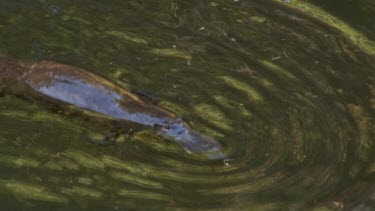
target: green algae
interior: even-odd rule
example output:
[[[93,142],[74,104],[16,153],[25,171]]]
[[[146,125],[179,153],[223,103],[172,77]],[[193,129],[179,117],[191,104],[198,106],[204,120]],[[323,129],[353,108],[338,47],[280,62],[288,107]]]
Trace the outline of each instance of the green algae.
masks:
[[[150,169],[149,168],[145,168],[141,165],[134,165],[133,163],[125,162],[115,157],[108,155],[104,155],[102,158],[102,162],[104,163],[106,167],[108,167],[116,169],[125,170],[135,175],[144,175],[144,173],[150,171]]]
[[[170,199],[168,196],[152,192],[146,191],[130,190],[126,189],[122,189],[117,193],[121,196],[133,198],[147,199],[158,200],[169,201]]]
[[[207,194],[218,194],[237,193],[241,192],[252,193],[258,191],[276,182],[280,180],[284,177],[281,175],[272,175],[267,177],[254,180],[249,184],[243,185],[236,185],[226,188],[218,188],[204,193]]]
[[[27,199],[41,201],[59,203],[68,203],[69,201],[67,198],[59,194],[51,192],[46,188],[42,186],[31,184],[27,184],[25,183],[12,180],[0,180],[0,187],[4,189],[5,189],[11,193],[17,198],[23,199]]]
[[[59,164],[52,161],[49,161],[42,166],[44,167],[51,170],[57,171],[61,171],[63,170],[63,166],[62,166]]]
[[[63,158],[59,160],[59,163],[63,166],[65,167],[63,168],[73,171],[78,171],[79,169],[79,164],[78,164],[71,160],[67,158]]]
[[[369,160],[371,156],[371,149],[373,149],[374,145],[372,136],[371,132],[374,131],[374,126],[371,122],[371,120],[367,115],[364,109],[361,107],[357,105],[349,104],[347,106],[349,110],[355,121],[357,129],[357,137],[358,135],[356,147],[357,147],[357,155],[364,161],[369,161]]]
[[[190,122],[189,125],[193,128],[199,128],[199,132],[203,132],[202,133],[211,137],[221,137],[221,138],[225,137],[225,135],[217,130],[213,129],[209,127],[205,124],[200,123],[196,122]]]
[[[125,162],[115,157],[108,155],[104,155],[101,160],[102,160],[103,164],[109,167],[119,169],[128,170],[130,168],[127,162]]]
[[[26,112],[22,111],[1,111],[0,115],[3,116],[15,118],[23,118],[28,116],[30,115]]]
[[[132,137],[134,141],[141,142],[150,147],[152,147],[153,150],[161,152],[167,152],[176,153],[181,151],[181,147],[172,140],[170,140],[174,142],[174,144],[166,145],[164,140],[163,137],[157,134],[152,131],[140,131],[142,132],[138,132]]]
[[[26,111],[18,110],[20,111],[14,110],[9,110],[5,111],[0,111],[0,116],[9,117],[15,119],[20,119],[23,121],[29,122],[33,122],[37,121],[38,122],[51,123],[76,132],[81,132],[82,128],[83,127],[73,124],[72,123],[72,122],[65,118],[60,115],[55,114],[46,112],[47,111],[41,111],[33,113]]]
[[[229,131],[233,129],[229,123],[230,122],[226,117],[219,109],[214,106],[207,104],[199,104],[194,106],[194,110],[200,117],[204,119],[208,122],[212,124],[221,129]]]
[[[125,31],[111,30],[104,32],[106,34],[115,37],[119,39],[122,39],[131,42],[139,44],[147,45],[148,44],[147,40],[141,37],[136,35],[136,34]]]
[[[128,173],[112,171],[113,172],[109,172],[109,175],[114,178],[122,181],[125,182],[137,185],[143,187],[159,189],[162,189],[163,187],[164,186],[160,183],[142,178],[139,176],[132,175]]]
[[[238,111],[242,116],[247,117],[252,117],[252,113],[247,110],[244,106],[244,105],[240,103],[233,100],[231,100],[223,96],[216,95],[212,97],[218,104],[226,108],[230,109],[234,111]]]
[[[303,132],[301,126],[298,122],[299,121],[290,121],[292,122],[290,128],[291,126],[290,133],[290,142],[289,146],[291,147],[291,152],[290,156],[291,158],[289,162],[289,164],[294,164],[294,165],[302,162],[306,159],[303,148],[304,142]]]
[[[250,20],[260,23],[264,23],[267,19],[267,18],[259,16],[252,16],[251,15]]]
[[[61,17],[63,19],[61,20],[67,21],[71,20],[76,21],[80,24],[92,25],[93,24],[89,21],[85,19],[78,17],[76,17],[68,16],[65,15]]]
[[[62,187],[61,192],[68,195],[76,195],[84,197],[92,198],[96,199],[100,199],[103,195],[103,193],[97,190],[92,188],[88,188],[79,186],[73,186],[70,188],[63,188]]]
[[[243,92],[247,94],[252,101],[257,102],[262,102],[263,100],[263,98],[258,91],[248,84],[237,79],[233,78],[229,76],[219,76],[218,78],[223,80],[227,85],[233,88]]]
[[[130,70],[128,70],[125,68],[118,68],[114,70],[113,73],[110,74],[109,77],[111,79],[115,82],[115,84],[120,86],[121,87],[125,89],[130,90],[131,86],[131,85],[123,80],[124,77],[123,76]]]
[[[47,148],[40,146],[28,146],[27,149],[34,155],[40,158],[48,156],[50,153],[51,152]]]
[[[266,88],[272,91],[276,91],[276,87],[274,85],[271,81],[266,79],[266,78],[258,76],[254,76],[251,78],[254,78],[257,83]]]
[[[150,166],[142,164],[139,163],[135,164],[131,162],[126,162],[115,157],[109,155],[105,155],[101,158],[107,169],[108,168],[120,170],[124,170],[129,173],[132,177],[135,176],[140,176],[141,178],[153,172],[157,172],[157,170],[150,167]],[[119,171],[115,171],[113,172],[118,172],[122,173]]]
[[[175,58],[189,60],[193,59],[192,58],[192,57],[189,53],[185,51],[172,48],[166,48],[164,49],[153,49],[148,51],[151,53],[162,57]]]
[[[265,65],[268,69],[273,71],[275,73],[281,76],[285,77],[289,79],[297,80],[297,78],[291,73],[286,70],[282,67],[272,62],[264,60],[260,60],[261,63]]]
[[[273,60],[274,54],[292,49],[294,44],[309,51],[310,43],[304,33],[291,30],[279,35],[277,30],[284,27],[272,14],[283,11],[282,7],[269,8],[261,3],[237,1],[195,2],[172,1],[178,6],[172,19],[168,0],[138,5],[132,1],[114,3],[110,1],[102,5],[91,4],[98,18],[87,28],[88,23],[72,19],[66,23],[59,22],[60,17],[45,16],[45,25],[37,26],[43,20],[30,18],[30,23],[19,21],[13,23],[12,27],[2,28],[1,32],[15,28],[19,30],[26,27],[34,28],[21,33],[31,37],[29,46],[18,33],[10,34],[15,41],[4,36],[3,48],[15,55],[32,53],[36,57],[53,59],[84,67],[103,70],[100,74],[127,89],[130,83],[137,87],[146,87],[156,92],[159,97],[171,100],[158,104],[183,117],[194,130],[202,131],[212,137],[219,137],[239,146],[229,161],[202,161],[193,155],[172,153],[167,149],[170,144],[148,134],[141,135],[119,145],[100,147],[81,142],[77,136],[90,124],[84,123],[87,118],[75,120],[64,118],[65,113],[57,114],[57,118],[34,114],[44,110],[36,106],[6,104],[7,108],[0,107],[2,123],[7,129],[0,131],[2,149],[13,156],[22,154],[22,158],[38,160],[57,151],[76,150],[84,153],[84,161],[76,161],[79,156],[62,156],[32,169],[23,164],[15,169],[13,163],[3,164],[3,177],[11,178],[20,171],[23,183],[27,180],[43,182],[40,186],[46,187],[67,188],[61,193],[72,199],[71,207],[62,209],[75,209],[78,202],[85,209],[107,210],[99,206],[114,209],[129,209],[129,203],[135,210],[141,208],[159,210],[178,208],[183,209],[234,209],[275,210],[292,208],[306,210],[329,197],[340,198],[343,194],[348,201],[359,201],[350,195],[351,191],[342,193],[342,186],[350,188],[352,181],[362,182],[361,170],[366,164],[358,164],[357,158],[371,163],[372,114],[358,99],[349,99],[361,106],[361,111],[347,114],[355,120],[346,126],[340,123],[347,121],[346,115],[341,113],[339,106],[332,108],[330,103],[339,104],[351,94],[369,103],[364,93],[344,84],[355,84],[339,78],[341,74],[348,78],[352,78],[344,66],[348,63],[343,59],[337,61],[335,56],[316,53],[307,56],[301,51],[286,52],[290,57]],[[179,60],[152,58],[145,51],[143,44],[106,34],[104,28],[115,29],[139,26],[130,17],[140,18],[134,13],[146,11],[142,16],[148,16],[149,8],[155,8],[161,20],[139,19],[150,26],[150,32],[133,32],[145,36],[149,45],[168,46],[181,47],[182,39],[190,39],[199,48],[190,67]],[[319,95],[319,91],[308,85],[310,81],[299,77],[305,73],[319,74],[321,66],[301,68],[305,64],[304,60],[321,59],[321,65],[338,67],[332,78],[332,86],[342,86],[343,94],[340,99]],[[329,177],[333,182],[325,182],[320,186],[301,178],[310,172],[318,172],[325,169],[307,171],[321,165],[331,168],[338,150],[334,147],[347,147],[338,143],[351,143],[353,156],[349,152]],[[230,120],[231,133],[216,126],[205,115],[200,122],[201,113],[194,113],[194,105],[207,104],[224,115],[224,121]],[[240,78],[228,70],[248,62],[267,58],[271,64],[252,67],[254,73],[242,72]],[[315,29],[306,28],[308,33],[314,30],[312,42],[329,39],[323,35],[332,32],[315,25]],[[294,94],[296,78],[307,89],[317,95],[318,99],[304,97],[302,93]],[[222,90],[217,90],[217,75],[231,76],[224,86],[233,93],[222,95]],[[334,114],[340,117],[334,130],[321,134],[314,127],[324,130],[327,121],[334,119]],[[269,182],[262,180],[275,172],[285,173],[287,177]],[[267,113],[258,110],[259,106],[253,102],[264,102],[265,97],[270,103]],[[116,12],[126,15],[123,10],[133,5],[140,10],[125,17],[119,16]],[[282,116],[295,107],[301,108],[295,119]],[[306,122],[311,121],[303,116],[304,112],[317,114],[310,129]],[[8,130],[10,120],[23,122],[14,131]],[[298,154],[303,149],[309,152],[308,163],[302,167],[303,154]],[[274,125],[281,132],[272,137],[268,134],[270,125]],[[183,86],[168,93],[176,77]],[[85,10],[81,14],[68,14],[86,20],[90,11]],[[243,84],[250,86],[262,98],[256,101],[252,93]],[[89,134],[90,138],[98,140],[102,137],[99,130]],[[347,130],[356,137],[337,136],[338,132]],[[23,205],[32,210],[40,209],[41,203]],[[255,118],[251,129],[241,127],[249,122],[249,117]],[[146,184],[150,181],[158,183],[163,187],[154,189]],[[369,76],[353,65],[359,78]],[[86,161],[96,157],[102,163],[97,166]],[[321,142],[308,136],[309,129],[316,133]],[[56,164],[63,166],[63,171],[45,167]],[[44,125],[53,124],[56,130],[46,131]],[[338,43],[328,47],[340,53]],[[58,119],[65,119],[72,124],[56,123]],[[100,18],[100,10],[112,9],[105,11],[106,18]],[[196,52],[188,43],[184,48],[191,52]],[[250,56],[238,58],[238,52],[243,52]],[[22,14],[17,19],[24,19],[25,9],[21,6]],[[365,179],[370,182],[374,167]],[[291,42],[280,42],[279,37],[285,37]],[[25,143],[34,144],[34,148],[23,147]],[[170,77],[170,69],[176,69],[174,77]],[[242,94],[248,96],[249,101],[244,103]],[[294,72],[295,76],[284,67],[292,67]],[[232,35],[236,41],[225,43]],[[43,179],[51,174],[55,175],[51,180]],[[301,126],[291,124],[301,119]],[[326,149],[324,144],[332,145],[332,150]],[[89,8],[84,1],[81,9]],[[150,202],[166,197],[162,202]],[[296,33],[297,41],[289,33]],[[37,152],[36,147],[41,147],[44,151]],[[369,101],[375,110],[375,101]],[[19,135],[30,138],[17,139]],[[297,15],[290,10],[288,15]],[[250,23],[241,18],[250,18]],[[264,27],[263,32],[255,27]],[[32,47],[41,42],[41,47]],[[349,171],[351,180],[346,180]],[[317,111],[309,110],[312,105]],[[138,178],[146,180],[137,183]],[[82,190],[81,185],[90,189]],[[146,144],[154,140],[156,144]],[[59,134],[67,135],[61,139]],[[179,59],[187,59],[179,57],[169,57]],[[126,71],[122,66],[130,67]],[[53,135],[35,135],[49,133]],[[316,173],[315,178],[322,178]],[[219,79],[220,86],[224,80]]]
[[[98,170],[104,170],[104,165],[101,160],[85,152],[80,151],[76,150],[71,150],[64,152],[64,156],[71,159],[79,164],[84,167],[89,169]]]
[[[160,101],[159,104],[162,107],[168,110],[173,112],[174,113],[181,115],[183,115],[187,113],[186,108],[182,107],[184,106],[178,105],[169,101],[162,100],[164,101]]]
[[[295,9],[300,10],[309,15],[325,23],[330,26],[335,28],[339,30],[343,33],[345,37],[347,37],[356,44],[363,50],[370,54],[375,55],[375,42],[371,40],[364,34],[359,32],[353,28],[348,24],[333,16],[319,8],[305,1],[292,1],[288,3],[283,3],[287,6]],[[275,0],[271,0],[275,2],[279,3],[282,1]]]
[[[77,181],[79,184],[86,185],[91,185],[93,184],[93,180],[91,178],[87,177],[79,177]]]
[[[1,155],[0,153],[0,163],[6,165],[10,167],[16,168],[27,167],[34,168],[38,167],[39,163],[37,160],[33,159],[33,158],[8,155]]]
[[[47,180],[47,181],[52,183],[57,184],[61,182],[61,178],[60,178],[56,176],[49,176]]]

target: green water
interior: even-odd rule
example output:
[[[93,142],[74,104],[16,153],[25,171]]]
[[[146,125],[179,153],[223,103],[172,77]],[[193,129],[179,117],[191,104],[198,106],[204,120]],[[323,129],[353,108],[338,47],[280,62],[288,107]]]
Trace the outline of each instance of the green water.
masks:
[[[21,1],[0,0],[0,53],[26,60],[51,60],[84,68],[125,88],[152,96],[162,106],[181,116],[192,128],[220,140],[229,156],[226,160],[205,160],[201,156],[187,153],[176,144],[165,140],[148,130],[124,134],[114,146],[102,147],[87,141],[101,138],[106,130],[89,120],[95,115],[65,115],[73,111],[54,112],[37,102],[30,102],[9,94],[0,98],[0,209],[5,210],[130,210],[134,209],[157,210],[193,209],[254,210],[330,210],[345,209],[370,210],[375,208],[375,125],[375,79],[374,2],[363,0],[354,3],[350,1],[313,1],[243,0],[192,0],[188,1],[172,0],[55,1],[51,0]]]

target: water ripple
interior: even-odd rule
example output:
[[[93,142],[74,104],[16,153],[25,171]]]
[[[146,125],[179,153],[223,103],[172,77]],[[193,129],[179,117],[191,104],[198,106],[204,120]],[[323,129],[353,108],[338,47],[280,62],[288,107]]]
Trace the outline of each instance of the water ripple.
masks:
[[[163,1],[154,2],[126,1],[112,1],[105,4],[77,2],[75,6],[61,4],[57,15],[45,19],[45,15],[32,10],[34,6],[26,4],[21,7],[27,14],[3,13],[1,25],[16,25],[18,30],[2,26],[0,33],[6,53],[26,57],[44,57],[77,65],[133,89],[151,90],[160,100],[159,105],[177,113],[194,129],[220,140],[229,158],[218,160],[207,160],[203,156],[187,153],[177,145],[148,130],[127,134],[122,142],[102,149],[84,141],[89,137],[96,137],[103,129],[81,118],[50,113],[37,104],[32,104],[10,96],[1,98],[0,165],[3,173],[0,182],[0,193],[26,204],[7,203],[11,207],[34,205],[35,209],[51,206],[90,207],[118,209],[143,207],[153,209],[217,209],[284,210],[363,208],[373,205],[375,114],[374,42],[342,21],[319,8],[304,1]],[[29,34],[25,41],[14,40],[22,34]],[[43,33],[46,28],[53,32],[53,36]],[[7,3],[10,12],[13,4]],[[71,20],[82,20],[73,24]]]

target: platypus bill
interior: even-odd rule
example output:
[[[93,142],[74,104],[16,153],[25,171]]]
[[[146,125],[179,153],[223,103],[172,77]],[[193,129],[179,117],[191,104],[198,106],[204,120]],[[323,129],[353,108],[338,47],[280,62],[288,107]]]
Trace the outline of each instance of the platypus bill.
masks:
[[[174,114],[143,100],[138,96],[120,87],[105,79],[80,68],[51,61],[27,62],[2,56],[0,59],[0,78],[1,86],[11,90],[16,84],[24,87],[28,87],[27,95],[33,94],[47,97],[85,109],[99,113],[122,121],[125,120],[146,127],[154,128],[158,134],[173,140],[178,143],[189,153],[198,153],[207,156],[208,159],[220,159],[226,157],[222,150],[221,143],[212,138],[191,130],[181,119],[176,117]],[[22,95],[23,90],[18,91],[17,95]]]

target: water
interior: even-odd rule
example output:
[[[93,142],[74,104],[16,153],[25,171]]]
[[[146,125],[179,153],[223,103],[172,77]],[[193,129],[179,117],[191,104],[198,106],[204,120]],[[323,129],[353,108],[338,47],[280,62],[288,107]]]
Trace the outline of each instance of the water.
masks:
[[[67,108],[55,113],[38,102],[31,102],[9,95],[0,98],[0,180],[1,208],[9,210],[62,210],[197,209],[300,210],[305,209],[328,210],[343,209],[372,210],[375,206],[374,120],[375,114],[375,52],[373,16],[375,10],[373,2],[363,0],[354,8],[349,1],[333,1],[326,3],[319,1],[200,1],[163,0],[159,1],[46,1],[4,1],[0,2],[0,53],[27,60],[52,60],[81,67],[110,80],[122,87],[152,96],[162,106],[178,114],[194,129],[220,140],[230,157],[224,160],[207,160],[198,155],[188,154],[175,143],[166,141],[149,130],[124,134],[114,146],[100,147],[87,140],[100,139],[106,130],[94,122],[95,114],[83,113],[74,108]],[[355,13],[368,19],[356,19]],[[352,7],[351,15],[343,12]]]

